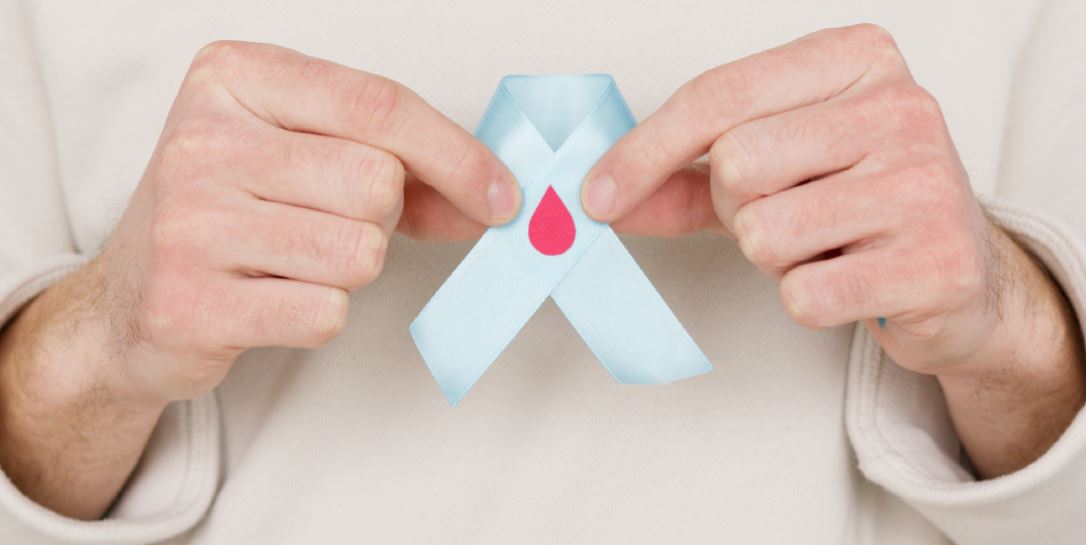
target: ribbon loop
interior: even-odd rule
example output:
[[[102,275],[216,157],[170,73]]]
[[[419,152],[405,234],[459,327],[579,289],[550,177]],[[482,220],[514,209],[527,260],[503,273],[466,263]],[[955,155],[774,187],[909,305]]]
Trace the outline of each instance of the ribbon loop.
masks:
[[[580,207],[580,184],[590,168],[636,121],[609,75],[574,76],[507,76],[502,80],[475,134],[506,164],[522,184],[524,208],[512,222],[488,230],[418,315],[409,328],[416,345],[449,402],[455,406],[548,297],[553,299],[595,355],[620,383],[664,383],[710,371],[712,367],[608,225],[590,219]]]

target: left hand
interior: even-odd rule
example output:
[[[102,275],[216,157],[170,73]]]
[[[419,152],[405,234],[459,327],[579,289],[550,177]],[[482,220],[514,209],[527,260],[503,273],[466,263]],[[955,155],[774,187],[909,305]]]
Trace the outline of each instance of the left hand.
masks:
[[[614,146],[591,170],[581,191],[583,208],[597,220],[613,222],[616,230],[646,234],[677,234],[714,226],[735,237],[744,254],[764,273],[779,280],[780,294],[788,313],[801,324],[824,328],[861,320],[892,359],[909,370],[938,376],[961,439],[982,477],[1008,473],[1033,461],[1056,440],[1082,406],[1086,391],[1079,330],[1063,294],[1043,269],[999,227],[989,221],[973,193],[935,99],[915,83],[890,34],[875,25],[861,25],[818,32],[785,45],[708,71],[684,85],[656,112]],[[689,164],[708,152],[710,168]]]
[[[781,297],[789,314],[802,325],[828,327],[861,321],[896,363],[908,369],[938,377],[959,436],[981,477],[1009,473],[1034,461],[1054,443],[1086,401],[1086,368],[1083,364],[1081,331],[1061,291],[1039,264],[986,215],[974,195],[935,99],[914,81],[890,34],[873,24],[820,31],[780,47],[710,70],[682,86],[659,110],[625,136],[591,169],[582,190],[582,204],[589,214],[622,232],[654,236],[680,235],[704,229],[717,229],[737,239],[744,254],[763,272],[779,281]],[[461,238],[479,235],[484,230],[423,184],[407,184],[402,230],[415,237]],[[710,164],[690,163],[708,152]]]
[[[816,32],[797,41],[708,71],[685,85],[655,113],[618,143],[590,172],[581,195],[586,211],[597,219],[649,233],[660,228],[649,223],[675,217],[669,203],[654,194],[671,175],[708,151],[710,183],[703,183],[717,219],[758,269],[780,281],[780,294],[787,312],[802,325],[824,328],[862,320],[899,365],[924,373],[943,373],[978,363],[998,326],[1001,292],[1002,256],[1015,255],[1012,241],[988,221],[973,193],[935,100],[913,80],[889,33],[871,24]],[[639,207],[654,207],[656,213],[646,215]],[[877,317],[888,319],[880,328]]]

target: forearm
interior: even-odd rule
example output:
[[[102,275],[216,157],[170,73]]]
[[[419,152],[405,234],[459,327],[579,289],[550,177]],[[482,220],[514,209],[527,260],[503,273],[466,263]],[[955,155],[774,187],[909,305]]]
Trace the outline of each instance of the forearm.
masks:
[[[166,403],[134,396],[115,386],[122,383],[110,374],[122,366],[109,365],[108,332],[99,322],[95,299],[80,284],[81,271],[42,294],[0,333],[0,467],[27,497],[62,515],[83,519],[99,519],[114,501],[137,462]]]
[[[1001,277],[1013,279],[1014,285],[1005,285],[998,296],[1001,318],[992,337],[997,339],[983,357],[963,372],[939,376],[953,422],[974,467],[981,478],[992,478],[1019,470],[1039,458],[1055,443],[1086,402],[1086,370],[1081,329],[1069,304],[1057,285],[1038,264],[1013,242],[1003,246],[1005,255],[998,261],[1012,270],[1002,270]]]

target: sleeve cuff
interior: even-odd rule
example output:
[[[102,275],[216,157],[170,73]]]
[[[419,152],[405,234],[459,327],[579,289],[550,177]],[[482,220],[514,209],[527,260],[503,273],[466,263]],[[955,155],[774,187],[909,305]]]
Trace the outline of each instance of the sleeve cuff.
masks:
[[[74,254],[62,254],[43,261],[33,266],[10,273],[0,275],[0,327],[7,323],[10,318],[28,302],[40,293],[87,262],[85,257]]]
[[[960,545],[994,545],[1044,542],[1050,545],[1086,543],[1086,528],[1081,521],[1081,506],[1086,504],[1086,411],[1081,411],[1059,440],[1036,462],[1008,476],[977,482],[962,461],[960,444],[955,434],[936,379],[906,371],[892,362],[862,326],[858,326],[850,354],[846,417],[849,436],[855,450],[861,471],[872,481],[905,500]],[[987,210],[1043,263],[1063,289],[1078,316],[1086,317],[1086,249],[1064,229],[1016,207],[985,201]]]
[[[192,528],[206,513],[217,490],[220,471],[220,424],[217,401],[213,392],[200,399],[170,404],[160,419],[139,464],[108,516],[99,521],[83,521],[64,517],[35,503],[20,492],[0,470],[0,543],[134,544],[158,542],[180,534]],[[0,327],[31,299],[83,264],[86,258],[65,254],[0,279]]]

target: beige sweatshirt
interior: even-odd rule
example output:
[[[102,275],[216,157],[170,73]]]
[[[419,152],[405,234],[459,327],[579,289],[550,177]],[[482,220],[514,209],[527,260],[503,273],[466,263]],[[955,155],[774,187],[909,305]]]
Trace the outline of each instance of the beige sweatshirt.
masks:
[[[209,396],[169,407],[129,485],[105,521],[69,520],[32,503],[0,476],[0,544],[166,543],[199,545],[253,543],[557,543],[1082,544],[1086,541],[1086,418],[1081,416],[1037,463],[1004,478],[977,483],[966,468],[935,381],[897,368],[859,327],[809,331],[786,318],[772,281],[764,278],[722,237],[706,234],[673,240],[626,238],[627,246],[717,369],[706,375],[664,386],[623,386],[608,376],[553,304],[547,302],[457,408],[449,408],[411,342],[407,325],[470,247],[395,239],[381,279],[354,295],[349,327],[337,340],[318,350],[265,349],[245,353],[224,383]],[[744,0],[346,1],[274,2],[0,1],[0,321],[92,254],[107,237],[141,174],[192,54],[204,43],[222,38],[273,42],[400,80],[468,129],[474,128],[498,79],[506,73],[611,72],[639,118],[650,114],[678,85],[706,69],[823,27],[868,20],[893,31],[918,80],[939,98],[976,191],[987,196],[995,213],[1052,271],[1082,316],[1086,306],[1086,216],[1078,211],[1086,204],[1086,1],[1070,0],[1041,3],[985,0],[831,1]]]

